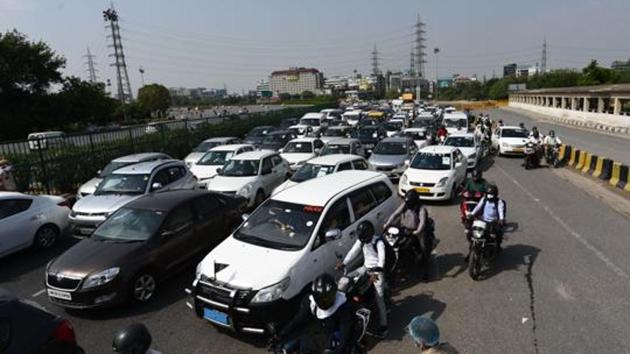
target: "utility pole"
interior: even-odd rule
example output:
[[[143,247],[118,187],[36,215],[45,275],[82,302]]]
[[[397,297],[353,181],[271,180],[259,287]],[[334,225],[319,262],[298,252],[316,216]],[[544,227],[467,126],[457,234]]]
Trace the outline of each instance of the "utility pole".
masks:
[[[439,97],[439,73],[438,66],[439,62],[438,61],[438,54],[440,53],[440,49],[437,47],[433,50],[435,57],[436,76],[435,95],[435,100],[437,101]]]
[[[376,45],[375,45],[373,50],[371,54],[372,69],[372,73],[376,78],[379,74],[378,59],[378,53]]]
[[[409,72],[410,76],[415,76],[415,54],[413,50],[413,48],[410,53],[410,68]]]
[[[425,24],[421,21],[419,13],[416,21],[415,27],[415,37],[416,35],[415,44],[415,55],[414,53],[415,60],[415,64],[416,76],[420,78],[425,78],[424,68],[424,64],[426,63],[425,44],[424,46],[425,38],[424,36],[425,32],[424,28]]]
[[[140,66],[139,70],[139,74],[140,72],[142,85],[144,88],[145,84],[144,75],[145,71],[142,66],[141,68]]]
[[[88,77],[88,81],[94,85],[97,81],[96,71],[95,66],[95,62],[94,60],[95,56],[91,54],[89,47],[87,47],[87,54],[84,56],[87,60],[86,64],[87,66]]]
[[[113,44],[109,46],[114,49],[114,53],[109,56],[114,58],[115,62],[110,65],[116,67],[118,97],[124,109],[125,104],[129,103],[133,100],[133,96],[129,79],[123,48],[120,32],[120,28],[118,23],[119,17],[112,3],[111,7],[103,12],[104,21],[108,22],[107,27],[111,29],[111,35],[107,37],[111,39]],[[125,120],[127,118],[125,112]]]
[[[547,70],[547,44],[546,37],[545,37],[543,42],[542,53],[541,68],[540,66],[541,72],[541,74],[545,74]]]

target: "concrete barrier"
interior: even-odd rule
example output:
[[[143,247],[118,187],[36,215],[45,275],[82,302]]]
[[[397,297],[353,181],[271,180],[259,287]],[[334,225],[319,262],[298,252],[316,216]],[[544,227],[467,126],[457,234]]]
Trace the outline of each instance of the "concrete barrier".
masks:
[[[595,162],[595,166],[593,171],[592,172],[592,176],[596,178],[600,178],[601,174],[602,174],[604,161],[605,159],[601,157],[597,157]]]
[[[586,160],[587,152],[585,151],[580,151],[578,161],[575,167],[577,170],[581,170],[584,166]]]
[[[590,153],[586,153],[584,164],[581,170],[582,173],[589,173],[592,171],[591,168],[591,164],[594,160],[593,159],[593,155]]]
[[[613,160],[604,158],[603,160],[601,173],[598,177],[603,180],[608,180],[610,179],[612,174]]]
[[[625,191],[630,192],[630,166],[612,160],[607,158],[598,156],[575,148],[569,145],[561,145],[559,153],[559,160],[567,166],[571,166],[583,174],[587,174],[595,178],[606,181],[612,186]]]
[[[618,162],[613,162],[611,177],[609,181],[610,185],[617,187],[618,184],[620,180],[620,173],[622,164]]]
[[[621,165],[620,167],[619,176],[619,180],[617,183],[617,187],[623,190],[627,190],[628,185],[629,171],[629,166],[625,165]]]
[[[579,155],[579,150],[577,149],[572,149],[571,151],[570,158],[568,162],[569,167],[570,166],[574,166]]]

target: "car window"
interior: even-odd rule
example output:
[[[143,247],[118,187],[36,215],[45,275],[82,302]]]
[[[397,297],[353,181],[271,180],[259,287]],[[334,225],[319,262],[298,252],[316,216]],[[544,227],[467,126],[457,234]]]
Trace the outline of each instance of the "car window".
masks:
[[[173,210],[167,218],[164,229],[168,231],[177,231],[188,224],[192,224],[194,220],[194,215],[190,206],[190,204],[186,204]]]
[[[368,170],[369,166],[367,164],[364,160],[355,160],[354,162],[353,160],[354,169],[359,170]]]
[[[0,200],[0,220],[7,217],[14,215],[27,210],[32,204],[32,199],[9,199],[5,200]]]
[[[278,166],[278,165],[282,164],[283,160],[280,156],[276,155],[275,155],[271,157],[272,163],[273,161],[274,166]]]
[[[263,174],[268,173],[272,170],[273,166],[272,162],[271,157],[266,157],[268,158],[264,158],[262,164],[262,172]]]
[[[385,183],[381,182],[369,186],[373,194],[376,199],[378,204],[380,204],[387,200],[392,194],[391,190]]]
[[[377,204],[376,200],[373,197],[368,187],[364,187],[354,192],[350,196],[350,198],[355,217],[357,220],[361,218],[370,212]]]
[[[168,169],[169,179],[169,183],[172,183],[184,177],[185,173],[185,171],[183,167],[179,166],[175,166]]]
[[[215,216],[220,206],[217,196],[204,196],[204,197],[196,199],[193,203],[196,212],[199,219],[207,219],[211,218]]]
[[[152,184],[156,183],[160,183],[163,187],[169,184],[170,177],[169,169],[167,168],[163,168],[156,173],[153,179]]]
[[[314,249],[320,246],[322,242],[322,239],[326,232],[333,229],[338,229],[342,231],[349,227],[351,223],[350,213],[349,212],[347,202],[347,198],[342,198],[334,203],[328,211],[320,227],[319,232],[319,236],[315,242]]]
[[[340,164],[337,170],[337,172],[347,170],[352,170],[352,167],[351,162],[348,162]]]

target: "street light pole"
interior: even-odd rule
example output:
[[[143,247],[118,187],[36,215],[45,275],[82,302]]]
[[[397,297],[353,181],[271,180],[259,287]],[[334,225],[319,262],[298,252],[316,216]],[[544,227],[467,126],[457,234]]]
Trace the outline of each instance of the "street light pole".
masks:
[[[440,51],[440,50],[437,46],[434,50],[436,65],[436,76],[435,95],[435,96],[436,103],[439,97],[439,80],[438,61],[438,55]]]
[[[141,67],[139,68],[139,72],[141,76],[142,86],[145,86],[145,82],[144,77],[145,70]]]

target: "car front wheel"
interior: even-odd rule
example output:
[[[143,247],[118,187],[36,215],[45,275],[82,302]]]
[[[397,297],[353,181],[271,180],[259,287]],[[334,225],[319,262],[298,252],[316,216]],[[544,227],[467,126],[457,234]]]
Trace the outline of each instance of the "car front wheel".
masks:
[[[56,242],[59,235],[59,231],[57,227],[53,225],[45,225],[40,227],[37,232],[34,239],[34,246],[39,249],[46,249],[52,247]]]
[[[150,300],[154,295],[156,288],[156,282],[155,278],[151,273],[147,272],[140,272],[134,279],[132,283],[131,294],[132,298],[135,302],[144,303]]]

